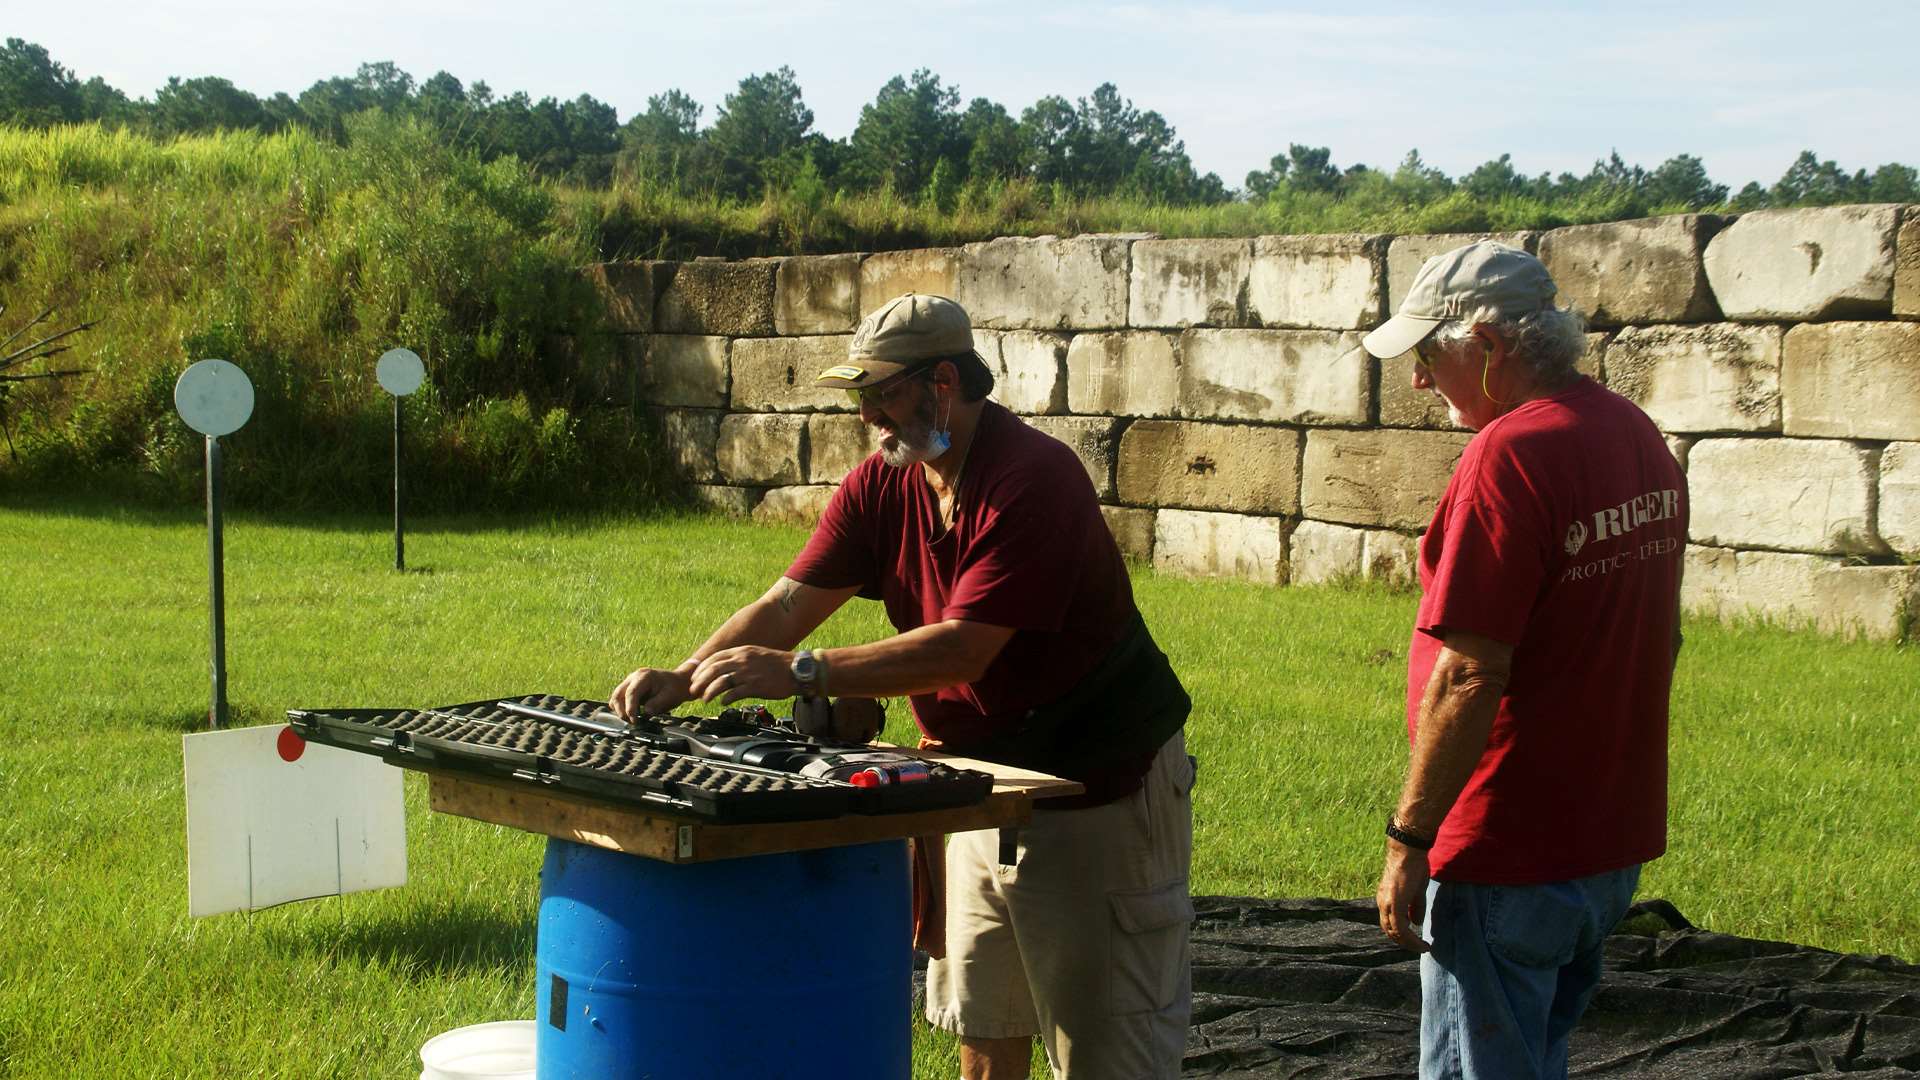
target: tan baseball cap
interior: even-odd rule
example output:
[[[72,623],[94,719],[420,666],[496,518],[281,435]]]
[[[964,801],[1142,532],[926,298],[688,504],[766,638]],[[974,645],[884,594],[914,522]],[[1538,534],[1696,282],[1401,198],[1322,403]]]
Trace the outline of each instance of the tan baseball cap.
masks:
[[[1529,314],[1549,307],[1558,289],[1540,259],[1521,249],[1491,241],[1477,241],[1426,260],[1395,315],[1362,339],[1367,352],[1382,359],[1398,356],[1420,343],[1445,321],[1464,317],[1489,306],[1507,318]]]
[[[862,320],[852,338],[846,363],[833,366],[817,376],[817,385],[850,389],[864,388],[937,359],[972,356],[977,364],[970,320],[964,309],[953,300],[936,295],[910,293],[895,298]]]

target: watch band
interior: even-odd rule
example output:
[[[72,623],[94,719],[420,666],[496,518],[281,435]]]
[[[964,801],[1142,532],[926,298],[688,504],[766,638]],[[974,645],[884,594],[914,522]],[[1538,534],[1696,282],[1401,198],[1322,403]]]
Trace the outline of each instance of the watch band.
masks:
[[[1386,836],[1409,848],[1422,851],[1430,850],[1434,845],[1436,837],[1409,831],[1397,824],[1394,815],[1390,813],[1386,823],[1385,832]]]
[[[790,666],[790,672],[801,695],[809,697],[818,696],[822,693],[824,669],[817,654],[810,650],[803,649],[796,652]]]

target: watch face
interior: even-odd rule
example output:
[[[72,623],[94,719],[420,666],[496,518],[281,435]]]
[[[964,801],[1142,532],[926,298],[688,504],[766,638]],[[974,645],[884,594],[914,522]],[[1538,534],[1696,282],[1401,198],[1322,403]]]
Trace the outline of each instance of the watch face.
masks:
[[[811,683],[817,676],[818,668],[817,662],[811,654],[803,654],[796,657],[791,666],[792,673],[799,681]]]

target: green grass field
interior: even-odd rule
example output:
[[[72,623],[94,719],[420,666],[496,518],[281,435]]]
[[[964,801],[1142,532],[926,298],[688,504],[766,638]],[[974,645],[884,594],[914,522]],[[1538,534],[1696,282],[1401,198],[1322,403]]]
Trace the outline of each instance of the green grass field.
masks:
[[[188,919],[180,735],[203,727],[208,689],[204,524],[197,516],[64,503],[0,509],[5,646],[0,677],[0,828],[0,1076],[407,1076],[426,1037],[461,1024],[533,1014],[533,927],[541,840],[516,831],[427,813],[421,780],[407,777],[410,883],[406,888],[195,921]],[[273,723],[291,706],[434,704],[534,691],[601,697],[635,664],[677,661],[723,616],[778,576],[803,533],[703,519],[493,521],[477,517],[424,521],[408,536],[409,574],[394,574],[388,522],[378,517],[286,519],[239,516],[227,528],[230,695],[237,723]],[[1920,759],[1920,657],[1912,647],[1837,641],[1765,627],[1691,625],[1674,700],[1671,853],[1650,867],[1643,885],[1710,929],[1920,959],[1920,912],[1911,901],[1914,778]],[[1138,575],[1139,601],[1197,701],[1188,743],[1201,760],[1194,889],[1197,893],[1369,896],[1382,846],[1378,832],[1406,759],[1401,708],[1410,595],[1372,590],[1286,589]],[[842,645],[884,632],[877,605],[857,604],[830,623],[818,640]],[[917,1031],[917,1075],[953,1076],[951,1042]],[[889,732],[908,735],[899,708]]]

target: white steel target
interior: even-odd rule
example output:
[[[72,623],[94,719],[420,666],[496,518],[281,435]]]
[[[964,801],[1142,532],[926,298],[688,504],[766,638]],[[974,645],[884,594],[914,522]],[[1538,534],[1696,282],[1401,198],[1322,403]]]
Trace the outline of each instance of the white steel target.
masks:
[[[410,395],[422,385],[425,375],[423,362],[417,354],[407,348],[395,348],[384,353],[377,362],[376,373],[378,381],[385,390],[396,397]]]
[[[181,375],[176,383],[174,398],[177,412],[188,426],[201,434],[218,438],[238,430],[248,421],[254,408],[255,394],[250,380],[238,366],[222,359],[205,359],[192,364]]]

